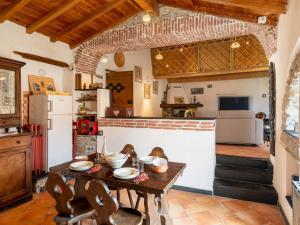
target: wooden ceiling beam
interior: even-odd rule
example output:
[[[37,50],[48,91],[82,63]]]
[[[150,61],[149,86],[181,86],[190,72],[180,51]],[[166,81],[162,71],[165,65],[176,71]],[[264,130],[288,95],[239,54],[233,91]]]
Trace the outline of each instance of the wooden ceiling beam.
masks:
[[[15,0],[15,1],[3,10],[0,14],[0,23],[1,23],[13,16],[13,15],[27,4],[32,0]]]
[[[272,0],[203,0],[210,3],[220,4],[230,6],[238,7],[256,11],[258,12],[262,12],[262,15],[269,14],[275,14],[279,15],[286,12],[286,3]]]
[[[241,8],[224,6],[223,5],[204,2],[199,2],[193,6],[189,5],[180,5],[175,3],[171,1],[160,0],[159,3],[163,2],[163,4],[173,7],[192,11],[205,13],[217,16],[226,17],[250,22],[257,23],[258,15],[251,13],[245,13],[245,10],[241,12]],[[278,17],[277,15],[273,15],[271,16],[267,16],[267,20],[266,25],[276,26],[278,22]]]
[[[112,1],[112,2],[103,7],[102,5],[96,8],[92,13],[85,17],[84,17],[76,22],[65,28],[65,29],[58,33],[51,36],[50,40],[53,42],[57,41],[64,36],[87,24],[88,24],[93,21],[97,18],[103,15],[104,15],[113,9],[126,1],[127,0],[115,0],[117,1]]]
[[[32,33],[42,27],[46,25],[73,7],[81,0],[68,0],[54,10],[44,16],[33,23],[27,27],[26,31],[31,34]]]
[[[143,10],[148,12],[151,16],[159,16],[159,7],[157,2],[155,1],[157,0],[134,0]]]
[[[108,26],[95,32],[94,32],[87,37],[82,39],[75,43],[70,44],[70,48],[72,49],[77,47],[83,43],[91,39],[107,30],[111,29],[120,24],[124,22],[130,18],[136,15],[139,11],[135,11],[135,12],[128,14],[127,15],[112,23]]]

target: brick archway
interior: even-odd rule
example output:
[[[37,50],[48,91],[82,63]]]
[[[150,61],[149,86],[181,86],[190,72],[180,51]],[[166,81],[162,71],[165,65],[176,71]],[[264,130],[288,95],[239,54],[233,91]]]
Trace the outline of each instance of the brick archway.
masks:
[[[228,38],[236,36],[253,35],[258,39],[265,51],[268,59],[276,50],[276,27],[266,26],[248,22],[232,19],[214,16],[203,13],[194,13],[183,11],[186,13],[179,16],[165,18],[163,17],[157,18],[147,25],[141,23],[135,24],[126,23],[129,24],[121,28],[108,31],[86,42],[77,48],[75,55],[75,64],[76,72],[81,73],[88,73],[95,74],[99,60],[103,54],[119,51],[124,51],[167,46],[183,44],[214,39]]]

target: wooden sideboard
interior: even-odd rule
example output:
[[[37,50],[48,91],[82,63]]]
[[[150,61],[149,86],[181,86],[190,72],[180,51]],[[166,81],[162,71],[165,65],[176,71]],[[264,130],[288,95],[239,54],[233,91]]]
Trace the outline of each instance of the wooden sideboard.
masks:
[[[31,200],[32,196],[32,183],[31,160],[31,133],[24,133],[0,137],[0,209],[1,209],[19,201]]]

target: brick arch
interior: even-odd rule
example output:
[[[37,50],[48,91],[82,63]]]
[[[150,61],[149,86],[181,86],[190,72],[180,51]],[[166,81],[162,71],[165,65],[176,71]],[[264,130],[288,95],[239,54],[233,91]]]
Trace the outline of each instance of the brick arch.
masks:
[[[265,51],[267,58],[270,58],[272,54],[276,52],[276,39],[277,35],[275,27],[265,26],[228,18],[214,16],[203,13],[196,13],[186,12],[185,15],[163,18],[164,17],[157,18],[147,25],[141,23],[127,26],[117,29],[108,31],[83,44],[77,48],[75,58],[76,71],[79,72],[95,74],[99,60],[103,54],[110,53],[117,51],[125,51],[159,47],[182,44],[215,39],[229,38],[234,36],[253,35],[258,39]]]

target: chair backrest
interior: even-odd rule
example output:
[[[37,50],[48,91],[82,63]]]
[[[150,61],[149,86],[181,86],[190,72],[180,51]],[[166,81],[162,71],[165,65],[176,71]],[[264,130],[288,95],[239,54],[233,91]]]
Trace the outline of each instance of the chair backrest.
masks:
[[[70,203],[71,200],[74,199],[75,192],[73,186],[69,184],[68,184],[66,179],[63,175],[58,173],[51,172],[48,174],[48,178],[45,187],[49,194],[54,198],[56,202],[56,206],[55,207],[60,216],[72,216],[74,211]]]
[[[123,148],[121,152],[121,153],[126,154],[128,154],[132,157],[137,157],[137,155],[135,151],[134,152],[134,148],[133,145],[129,144],[126,144]]]
[[[164,159],[168,160],[168,158],[165,154],[163,149],[159,147],[154,147],[156,148],[153,148],[152,152],[148,155],[153,156],[157,156],[161,158],[166,158]]]
[[[117,212],[117,211],[119,207],[117,200],[115,199],[107,186],[103,181],[94,179],[89,184],[89,186],[87,192],[87,198],[91,206],[95,209],[96,213],[96,220],[98,225],[115,225],[115,224],[111,216],[113,213]]]

